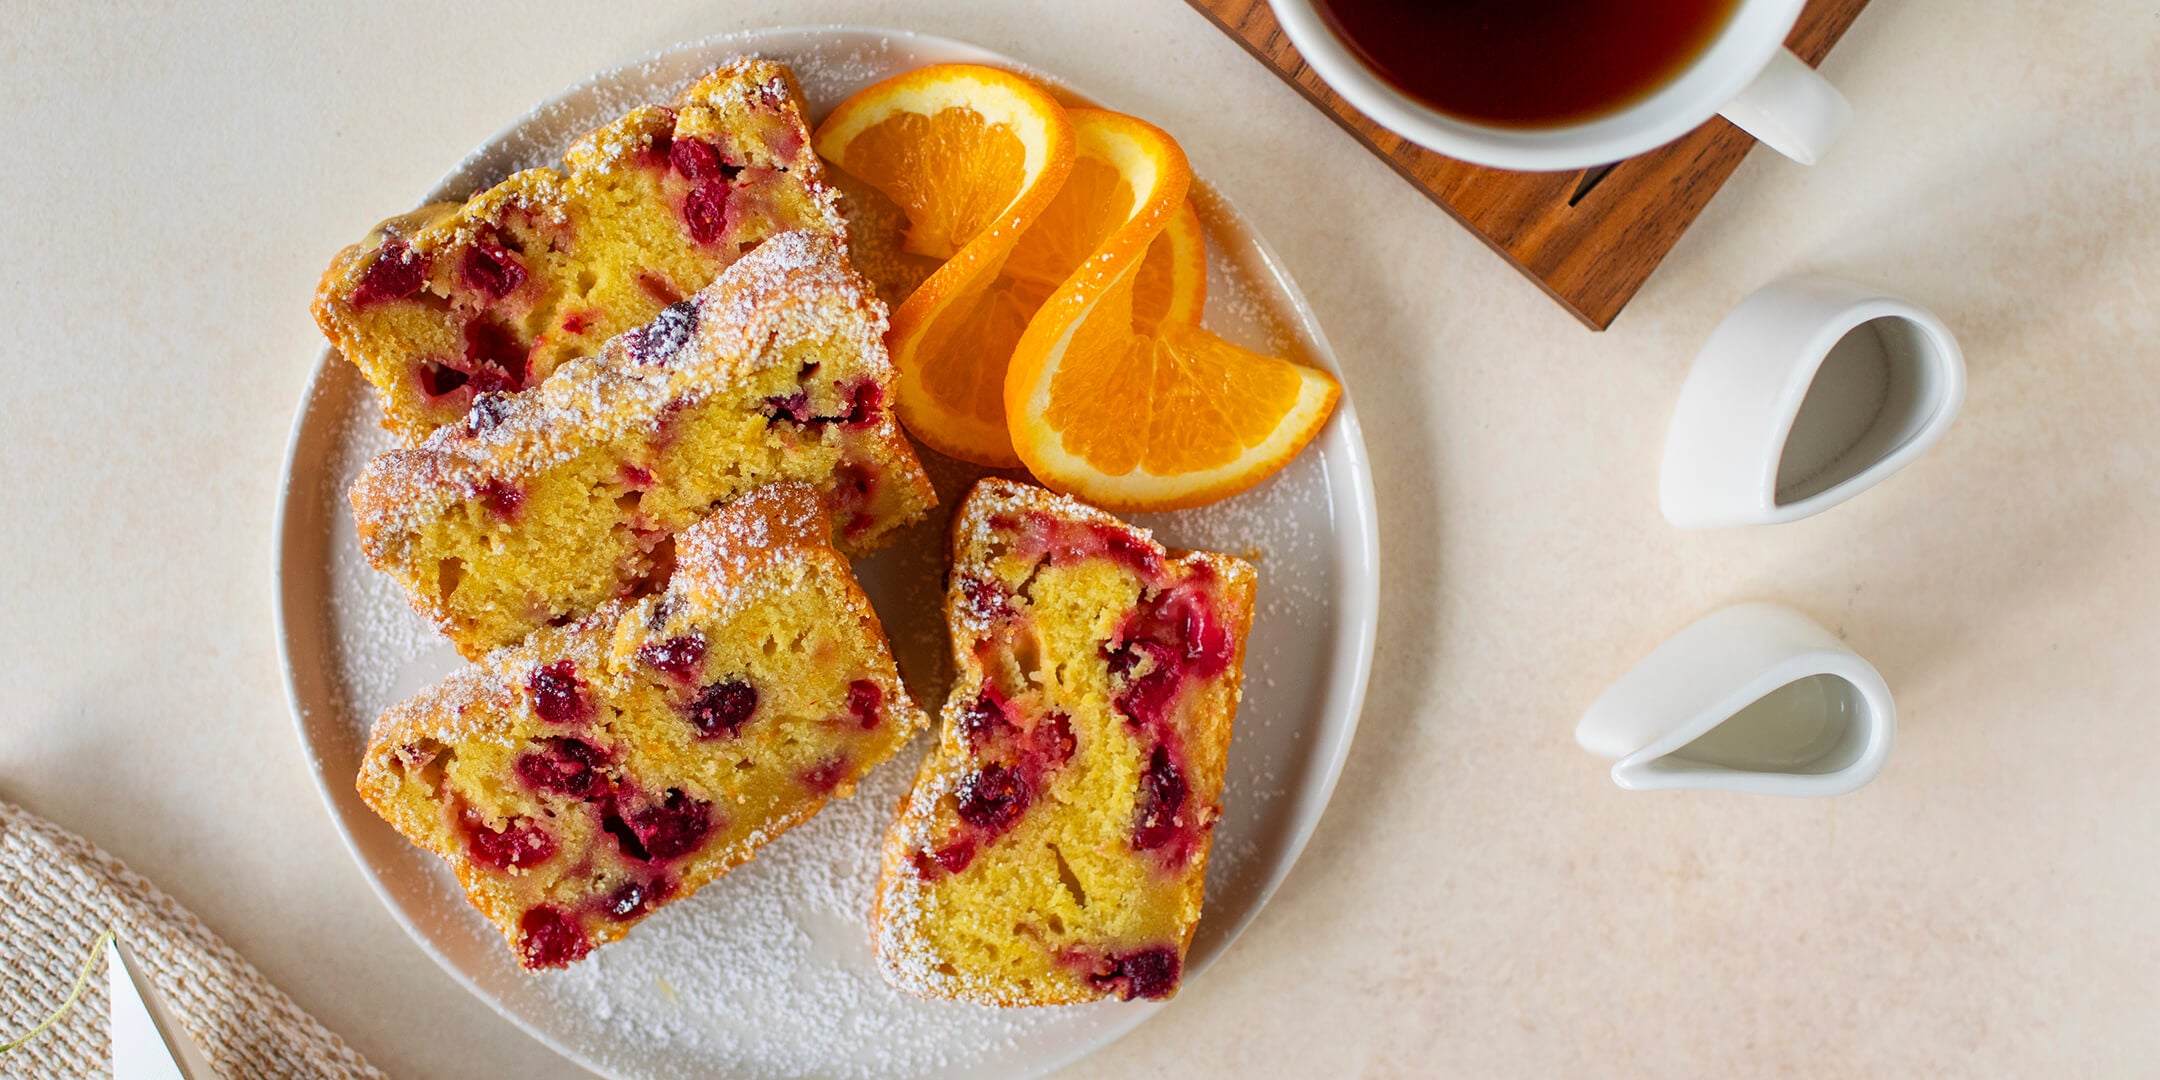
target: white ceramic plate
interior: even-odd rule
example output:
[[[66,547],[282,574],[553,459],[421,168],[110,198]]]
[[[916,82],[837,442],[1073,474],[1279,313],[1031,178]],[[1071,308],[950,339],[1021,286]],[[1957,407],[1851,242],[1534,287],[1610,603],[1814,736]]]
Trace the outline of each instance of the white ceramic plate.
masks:
[[[458,663],[452,651],[361,558],[343,493],[366,459],[390,445],[373,398],[352,367],[325,351],[300,409],[289,444],[278,563],[281,647],[292,705],[325,802],[372,885],[415,940],[463,984],[533,1036],[597,1072],[617,1077],[670,1077],[724,1070],[733,1077],[1034,1076],[1108,1043],[1163,1007],[1138,1002],[1015,1011],[919,1001],[888,989],[874,968],[864,925],[882,831],[929,738],[921,737],[859,788],[725,878],[663,911],[567,973],[522,975],[498,934],[465,903],[445,865],[403,840],[359,803],[352,784],[369,726],[383,708],[442,677]],[[1259,604],[1202,920],[1188,961],[1188,989],[1258,912],[1294,862],[1320,816],[1354,732],[1371,658],[1377,601],[1376,523],[1365,447],[1347,394],[1316,443],[1279,475],[1246,495],[1201,510],[1142,517],[1166,543],[1246,554],[1261,567]],[[555,162],[571,140],[638,102],[665,101],[694,77],[737,55],[754,52],[792,65],[817,117],[869,82],[929,63],[962,61],[1021,67],[1005,57],[956,41],[870,28],[754,30],[682,45],[590,78],[505,128],[451,172],[427,198],[461,197],[519,168]],[[1337,367],[1310,309],[1274,256],[1216,191],[1194,187],[1212,250],[1207,325],[1235,341]],[[891,635],[905,675],[929,708],[942,700],[945,646],[938,606],[944,512],[857,568]],[[948,510],[970,477],[950,463],[932,467]]]

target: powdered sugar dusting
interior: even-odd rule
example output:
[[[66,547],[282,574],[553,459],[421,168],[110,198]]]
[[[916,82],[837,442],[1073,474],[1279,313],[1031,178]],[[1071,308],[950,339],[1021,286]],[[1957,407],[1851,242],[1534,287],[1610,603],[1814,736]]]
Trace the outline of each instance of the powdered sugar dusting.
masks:
[[[382,888],[427,948],[512,1019],[581,1061],[614,1076],[864,1077],[1037,1075],[1130,1027],[1160,1006],[1111,1002],[1075,1008],[1004,1010],[915,999],[888,987],[871,958],[867,920],[883,835],[930,739],[922,736],[827,809],[697,895],[677,901],[571,971],[539,976],[520,974],[495,929],[468,906],[442,862],[387,835],[387,827],[334,798],[350,790],[367,730],[381,709],[453,670],[456,655],[362,559],[342,494],[365,460],[392,444],[364,387],[347,371],[350,393],[329,396],[304,421],[338,427],[333,455],[295,467],[319,481],[327,535],[328,696],[302,702],[302,725],[334,802]],[[1255,562],[1259,611],[1247,647],[1245,688],[1209,870],[1205,911],[1188,960],[1186,992],[1205,984],[1207,965],[1258,908],[1302,842],[1312,799],[1333,777],[1323,749],[1351,719],[1323,708],[1326,687],[1346,677],[1329,654],[1339,640],[1345,462],[1351,444],[1336,431],[1256,490],[1204,510],[1139,518],[1167,545],[1224,551]],[[736,55],[757,52],[792,64],[816,118],[865,82],[930,62],[987,59],[964,48],[904,34],[814,31],[728,37],[671,50],[570,91],[467,160],[438,193],[461,195],[518,167],[556,161],[577,137],[639,103],[666,101],[693,79]],[[917,701],[934,712],[942,702],[948,659],[940,605],[947,538],[939,512],[857,567]],[[1210,327],[1239,344],[1308,358],[1325,352],[1293,318],[1287,285],[1224,203],[1198,184],[1194,196],[1210,231]],[[980,471],[922,454],[945,507],[954,506]],[[317,662],[296,652],[297,669]]]
[[[768,485],[750,492],[678,535],[676,583],[692,580],[713,596],[734,590],[759,564],[800,551],[830,552],[825,512],[815,490],[805,483],[790,481]],[[715,601],[730,610],[741,607],[741,600],[731,598]]]

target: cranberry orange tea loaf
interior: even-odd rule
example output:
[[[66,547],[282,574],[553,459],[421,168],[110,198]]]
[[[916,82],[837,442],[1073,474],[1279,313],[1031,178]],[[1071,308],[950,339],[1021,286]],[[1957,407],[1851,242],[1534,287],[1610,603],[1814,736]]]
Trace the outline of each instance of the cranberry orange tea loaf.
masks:
[[[665,573],[673,535],[725,501],[766,482],[799,479],[817,488],[833,514],[837,543],[851,555],[869,551],[936,502],[927,478],[887,407],[893,372],[883,346],[885,310],[848,266],[838,239],[793,232],[768,240],[699,293],[523,394],[483,394],[462,422],[439,430],[418,447],[390,451],[370,463],[349,492],[365,556],[403,585],[415,610],[440,627],[469,659],[522,639],[538,627],[575,619]]]
[[[840,235],[844,228],[818,158],[810,149],[801,96],[785,66],[744,58],[688,86],[671,107],[642,106],[577,142],[566,155],[563,172],[542,168],[518,173],[463,203],[437,203],[389,220],[337,256],[323,278],[313,308],[322,331],[375,387],[385,409],[385,424],[410,442],[463,416],[476,394],[537,386],[552,371],[703,287],[723,268],[770,236],[803,228]]]
[[[781,483],[747,495],[680,535],[677,571],[661,595],[608,604],[581,621],[544,629],[386,712],[375,729],[356,785],[368,805],[406,837],[449,862],[474,905],[500,929],[527,970],[563,966],[621,935],[661,904],[689,895],[840,795],[927,722],[898,678],[881,626],[842,558],[829,546],[824,508],[807,485]]]
[[[889,981],[916,994],[1005,1006],[1063,1004],[1108,997],[1160,999],[1175,993],[1198,916],[1254,601],[1255,572],[1245,561],[1209,553],[1174,554],[1108,514],[1029,485],[990,478],[978,484],[956,514],[947,613],[958,674],[943,711],[939,744],[925,762],[887,838],[872,922],[875,949]]]

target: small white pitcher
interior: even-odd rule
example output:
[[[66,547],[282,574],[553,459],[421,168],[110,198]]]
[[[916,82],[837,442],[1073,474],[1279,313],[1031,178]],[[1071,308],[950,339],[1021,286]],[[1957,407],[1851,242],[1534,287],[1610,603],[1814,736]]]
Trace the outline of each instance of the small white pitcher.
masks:
[[[1810,276],[1773,282],[1739,303],[1706,340],[1687,377],[1671,418],[1660,475],[1660,509],[1672,525],[1693,529],[1785,522],[1819,513],[1854,496],[1915,459],[1942,437],[1962,403],[1966,378],[1961,349],[1939,318],[1916,305],[1867,286]]]
[[[1889,755],[1894,735],[1895,711],[1890,692],[1876,669],[1815,622],[1781,605],[1757,602],[1735,605],[1709,615],[1671,637],[1606,690],[1580,719],[1575,736],[1583,748],[1613,761],[1612,781],[1629,791],[1688,788],[1799,796],[1823,796],[1847,793],[1874,779]]]

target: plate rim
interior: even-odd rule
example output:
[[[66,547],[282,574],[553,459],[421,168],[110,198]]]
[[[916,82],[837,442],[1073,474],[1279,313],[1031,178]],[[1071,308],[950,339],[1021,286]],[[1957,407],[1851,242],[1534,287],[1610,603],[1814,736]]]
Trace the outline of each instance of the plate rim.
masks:
[[[1195,168],[1195,184],[1214,195],[1218,210],[1233,220],[1257,256],[1283,288],[1315,346],[1311,359],[1343,383],[1333,416],[1305,452],[1320,451],[1322,442],[1339,441],[1348,483],[1341,488],[1348,513],[1338,521],[1340,573],[1333,596],[1342,625],[1331,644],[1329,692],[1318,714],[1340,714],[1331,746],[1316,757],[1317,779],[1291,809],[1295,819],[1289,842],[1242,917],[1231,926],[1216,949],[1192,974],[1198,976],[1225,954],[1262,913],[1301,858],[1332,798],[1361,720],[1376,643],[1380,568],[1378,526],[1371,463],[1350,391],[1317,313],[1274,249],[1221,188],[1200,178]],[[363,851],[327,775],[310,728],[293,655],[294,627],[321,610],[295,611],[299,573],[320,567],[291,568],[297,531],[307,524],[296,509],[293,477],[312,413],[326,390],[326,377],[338,359],[334,346],[320,348],[289,425],[275,510],[277,544],[272,554],[273,627],[287,708],[315,790],[344,847],[377,899],[416,946],[473,997],[552,1052],[598,1076],[619,1075],[511,1010],[443,953],[390,894],[380,872]],[[1069,81],[994,49],[958,38],[866,24],[834,23],[751,27],[671,42],[600,68],[528,107],[526,112],[495,129],[440,177],[422,197],[422,203],[439,200],[455,178],[542,113],[626,70],[693,49],[793,35],[847,34],[906,39],[936,47],[968,51],[1079,92]],[[1132,1007],[1025,1076],[1044,1076],[1095,1053],[1136,1029],[1168,1002]],[[317,499],[319,490],[298,496]]]

